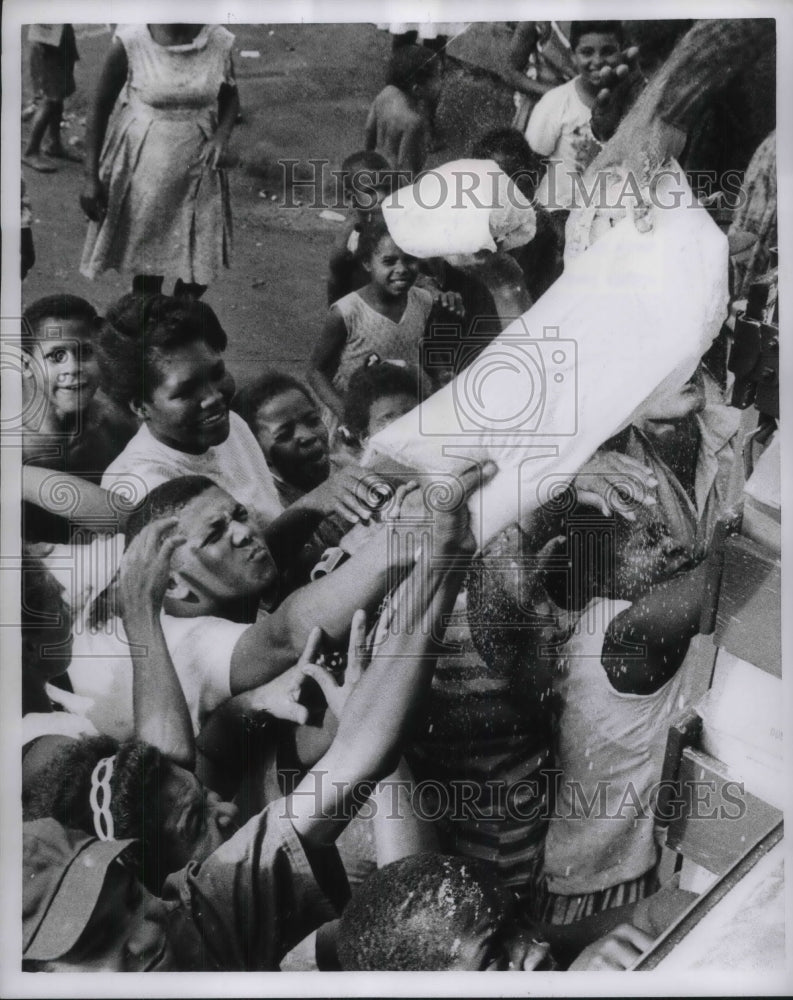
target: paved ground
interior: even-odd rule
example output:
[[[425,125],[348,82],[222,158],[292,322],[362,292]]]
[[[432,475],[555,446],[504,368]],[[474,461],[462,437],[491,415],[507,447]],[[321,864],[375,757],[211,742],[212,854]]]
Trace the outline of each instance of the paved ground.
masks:
[[[391,38],[373,25],[235,25],[235,61],[244,115],[232,141],[244,164],[231,172],[234,248],[233,265],[205,295],[230,334],[229,365],[241,385],[267,365],[301,372],[325,314],[324,282],[327,258],[339,224],[319,218],[321,207],[285,208],[270,200],[279,188],[277,160],[285,157],[305,162],[322,157],[336,170],[344,156],[361,147],[367,108],[381,86]],[[83,175],[79,165],[66,164],[54,176],[23,169],[34,211],[37,261],[23,288],[24,303],[57,290],[70,290],[104,307],[128,289],[127,281],[111,271],[93,283],[79,275],[78,266],[86,224],[77,200]],[[454,63],[448,67],[437,115],[440,148],[433,153],[430,166],[465,154],[471,141],[484,130],[508,123],[512,111],[510,91],[491,76]],[[80,61],[76,69],[77,93],[67,102],[64,139],[80,142],[92,89],[111,38],[109,26],[77,26]],[[259,52],[259,58],[242,58],[242,51]],[[310,191],[296,191],[297,198],[309,199]],[[251,174],[251,164],[265,173]]]

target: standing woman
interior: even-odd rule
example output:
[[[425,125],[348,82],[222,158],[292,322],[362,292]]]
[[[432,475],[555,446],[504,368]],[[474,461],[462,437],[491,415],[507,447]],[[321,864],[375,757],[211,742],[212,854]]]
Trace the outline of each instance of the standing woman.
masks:
[[[221,267],[229,267],[231,224],[228,184],[225,169],[226,149],[239,105],[232,60],[233,35],[222,26],[189,24],[119,25],[96,89],[86,137],[86,178],[80,204],[90,220],[80,270],[90,279],[110,269],[133,274],[133,291],[159,291],[166,277],[175,281],[174,294],[200,297]]]

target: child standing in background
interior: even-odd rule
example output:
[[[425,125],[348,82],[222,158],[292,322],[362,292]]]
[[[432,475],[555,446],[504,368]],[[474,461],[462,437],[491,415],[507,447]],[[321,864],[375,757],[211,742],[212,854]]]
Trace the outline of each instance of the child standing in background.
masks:
[[[395,187],[397,180],[387,160],[377,152],[364,150],[350,155],[342,162],[341,169],[344,202],[350,207],[340,236],[331,252],[327,284],[328,306],[343,296],[364,286],[369,280],[368,275],[356,254],[360,229],[371,220],[372,213]]]
[[[60,129],[64,100],[75,92],[74,65],[79,58],[72,24],[31,24],[28,33],[30,48],[30,72],[37,100],[30,135],[22,159],[23,164],[40,172],[53,173],[58,167],[47,158],[53,158],[81,162],[83,157],[69,151],[62,145]],[[48,137],[47,145],[41,149],[45,133]]]
[[[540,99],[532,113],[526,131],[526,138],[534,151],[551,161],[537,193],[537,201],[552,211],[569,209],[573,203],[576,191],[574,177],[581,175],[600,149],[600,145],[592,134],[591,123],[592,110],[602,86],[600,74],[604,66],[615,67],[620,64],[623,41],[622,24],[618,21],[578,21],[572,23],[570,35],[573,59],[578,75],[567,83],[553,89]]]
[[[405,179],[410,182],[423,168],[429,147],[433,109],[438,97],[440,78],[439,62],[432,51],[422,46],[407,45],[399,48],[394,52],[389,63],[386,86],[376,97],[371,107],[365,127],[365,145],[367,150],[375,150],[386,158],[394,170],[405,173]]]
[[[403,252],[393,241],[382,217],[376,217],[359,235],[358,256],[370,277],[368,285],[343,297],[331,306],[320,340],[312,352],[308,377],[310,385],[338,421],[344,410],[344,396],[352,373],[374,353],[381,360],[399,360],[412,364],[418,364],[421,340],[424,336],[433,306],[433,294],[415,286],[418,269],[417,260]]]

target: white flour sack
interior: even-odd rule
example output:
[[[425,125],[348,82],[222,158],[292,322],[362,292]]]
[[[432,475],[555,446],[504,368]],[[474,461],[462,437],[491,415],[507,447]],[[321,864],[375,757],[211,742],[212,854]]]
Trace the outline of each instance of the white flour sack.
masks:
[[[631,213],[567,266],[563,274],[524,315],[512,323],[447,386],[371,439],[367,463],[385,468],[390,460],[425,473],[456,473],[474,461],[494,460],[499,474],[471,500],[472,521],[480,544],[548,498],[556,486],[569,480],[604,441],[631,422],[632,413],[658,388],[684,383],[718,332],[727,310],[727,240],[678,174],[660,178],[657,203],[650,211],[650,231],[638,232]],[[431,340],[424,357],[426,367],[433,364]]]
[[[398,189],[384,201],[382,206],[384,218],[392,238],[403,251],[421,259],[474,254],[483,251],[508,250],[529,242],[536,233],[536,216],[531,203],[493,160],[464,159],[450,162],[427,171],[411,186]]]

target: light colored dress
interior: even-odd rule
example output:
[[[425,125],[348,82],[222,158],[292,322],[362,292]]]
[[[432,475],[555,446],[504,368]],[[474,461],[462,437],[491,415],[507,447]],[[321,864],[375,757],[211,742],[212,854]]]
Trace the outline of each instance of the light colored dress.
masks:
[[[333,382],[334,388],[342,394],[346,391],[351,375],[366,362],[370,355],[376,354],[381,361],[400,361],[421,368],[420,347],[433,304],[433,295],[425,289],[412,286],[408,291],[407,303],[399,323],[395,323],[368,305],[357,291],[352,292],[335,302],[331,308],[341,314],[347,328],[347,338]]]
[[[108,209],[102,224],[89,223],[80,269],[90,279],[110,269],[133,274],[154,274],[207,286],[222,266],[228,268],[231,242],[231,219],[226,172],[201,165],[198,154],[216,129],[218,93],[222,84],[234,85],[231,54],[234,36],[222,26],[204,25],[191,44],[163,46],[154,41],[146,24],[118,26],[115,38],[126,50],[129,70],[127,80],[109,122],[100,162],[100,182],[107,193]]]

